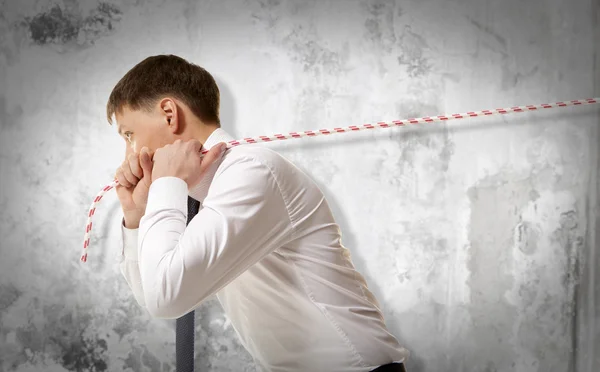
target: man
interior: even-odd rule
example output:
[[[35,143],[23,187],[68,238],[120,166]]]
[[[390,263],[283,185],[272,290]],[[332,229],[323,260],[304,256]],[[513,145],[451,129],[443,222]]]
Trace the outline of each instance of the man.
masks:
[[[115,174],[120,184],[116,190],[124,212],[123,227],[124,248],[121,270],[138,303],[155,318],[178,318],[196,308],[210,295],[216,294],[239,337],[260,368],[267,371],[312,372],[355,371],[403,371],[408,353],[387,329],[377,301],[351,262],[349,251],[342,245],[339,228],[322,193],[309,177],[277,153],[258,145],[238,146],[223,152],[220,146],[233,139],[219,126],[219,90],[212,76],[202,68],[176,56],[162,55],[147,58],[131,69],[116,85],[107,103],[107,117],[111,124],[115,117],[119,133],[127,140],[127,158]],[[201,202],[201,209],[186,228],[188,194]],[[202,160],[199,152],[202,147],[210,150]]]

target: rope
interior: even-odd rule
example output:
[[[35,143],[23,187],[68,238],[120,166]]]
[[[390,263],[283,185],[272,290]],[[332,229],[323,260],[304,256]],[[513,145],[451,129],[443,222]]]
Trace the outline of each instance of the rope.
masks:
[[[240,145],[299,138],[314,137],[324,135],[329,135],[339,133],[356,132],[364,130],[389,128],[393,127],[440,122],[461,119],[502,114],[529,112],[544,109],[573,106],[596,104],[600,103],[600,98],[590,98],[587,99],[564,101],[548,104],[530,105],[462,113],[458,114],[444,115],[398,120],[390,122],[379,122],[375,124],[365,124],[358,126],[352,126],[329,129],[310,130],[301,132],[291,132],[287,135],[281,134],[275,134],[267,136],[261,136],[250,138],[245,138],[228,142],[227,148],[235,147]],[[92,227],[92,218],[94,214],[98,203],[106,193],[119,184],[117,180],[115,180],[103,188],[97,195],[92,203],[88,213],[88,218],[84,237],[83,250],[80,260],[87,263],[87,250],[90,245],[90,239]],[[203,149],[201,154],[206,154],[209,150]]]

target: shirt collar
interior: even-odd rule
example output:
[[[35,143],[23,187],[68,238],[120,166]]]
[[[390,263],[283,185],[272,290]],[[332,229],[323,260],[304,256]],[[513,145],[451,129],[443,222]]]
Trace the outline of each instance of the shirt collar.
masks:
[[[207,195],[210,185],[218,167],[223,159],[221,159],[212,164],[198,185],[191,190],[189,190],[189,196],[203,203],[203,202]],[[222,142],[227,143],[234,140],[234,138],[221,128],[218,128],[212,132],[203,144],[203,149],[210,150],[214,146]]]
[[[227,143],[234,140],[234,138],[221,128],[216,128],[206,140],[204,144],[203,143],[203,148],[207,150],[210,150],[211,148],[219,143],[223,142]]]

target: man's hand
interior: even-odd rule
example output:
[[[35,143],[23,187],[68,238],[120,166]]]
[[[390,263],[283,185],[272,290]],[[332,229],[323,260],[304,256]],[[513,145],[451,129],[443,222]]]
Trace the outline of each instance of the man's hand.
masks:
[[[134,153],[129,145],[127,147],[126,154],[126,158],[122,164],[117,170],[115,177],[119,182],[116,188],[117,195],[121,204],[125,220],[125,226],[128,228],[137,228],[141,219],[145,213],[152,173],[152,155],[147,148],[143,147],[140,153]]]
[[[225,143],[221,143],[211,148],[209,152],[202,157],[201,150],[202,146],[200,142],[196,139],[185,142],[181,140],[177,140],[173,143],[156,150],[153,157],[154,166],[152,170],[152,182],[162,177],[170,176],[180,178],[186,182],[189,190],[198,184],[212,164],[221,157],[227,148]]]

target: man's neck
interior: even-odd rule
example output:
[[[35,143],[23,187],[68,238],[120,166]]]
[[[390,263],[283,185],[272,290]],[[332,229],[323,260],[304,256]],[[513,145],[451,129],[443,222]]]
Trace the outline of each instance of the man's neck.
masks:
[[[192,134],[192,138],[197,139],[203,146],[207,140],[214,131],[220,127],[213,125],[205,124],[201,122],[195,122],[190,125],[195,129]]]

